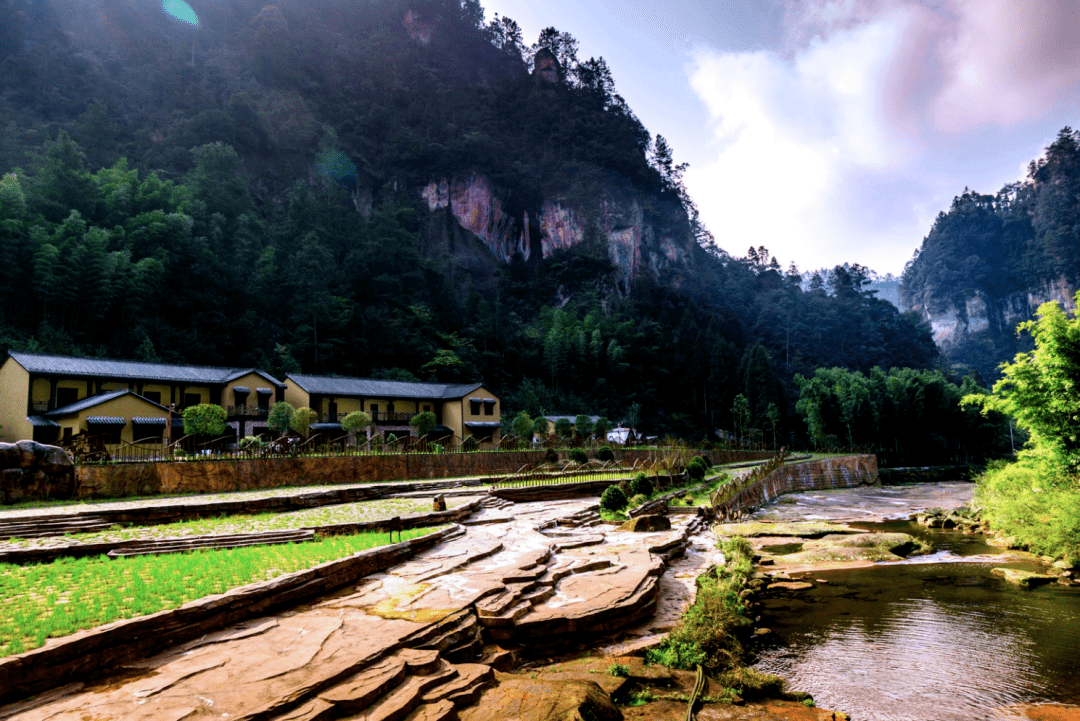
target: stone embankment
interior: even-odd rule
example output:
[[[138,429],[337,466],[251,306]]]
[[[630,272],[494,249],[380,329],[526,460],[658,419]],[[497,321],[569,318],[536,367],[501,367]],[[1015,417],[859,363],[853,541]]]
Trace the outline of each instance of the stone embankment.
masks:
[[[79,498],[116,498],[178,493],[212,493],[302,485],[371,483],[402,479],[440,479],[516,473],[523,468],[536,468],[547,461],[547,451],[501,451],[495,452],[429,454],[414,453],[333,457],[268,458],[80,465],[75,469],[76,491]],[[660,449],[644,450],[614,449],[615,461],[631,466],[663,456],[667,451]],[[715,463],[736,462],[740,460],[760,460],[770,454],[754,450],[716,453]],[[565,460],[565,452],[559,452],[560,459]]]
[[[763,506],[783,494],[802,491],[853,487],[879,484],[879,478],[876,456],[867,454],[839,457],[785,464],[755,483],[738,491],[713,508],[718,517],[727,519],[740,517],[755,508]]]

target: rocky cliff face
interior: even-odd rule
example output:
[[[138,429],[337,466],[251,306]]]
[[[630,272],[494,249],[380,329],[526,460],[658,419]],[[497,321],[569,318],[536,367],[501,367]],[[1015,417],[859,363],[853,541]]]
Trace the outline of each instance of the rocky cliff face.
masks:
[[[606,187],[597,196],[584,201],[553,195],[535,207],[513,208],[509,201],[509,193],[494,186],[486,177],[475,175],[467,178],[442,178],[431,182],[420,192],[432,215],[433,232],[446,238],[451,254],[473,268],[487,255],[490,262],[507,263],[518,253],[524,261],[536,261],[549,258],[558,252],[595,240],[606,250],[608,258],[616,268],[620,286],[624,291],[644,272],[677,284],[693,264],[694,241],[685,212],[677,203],[648,196],[632,189]],[[472,238],[488,252],[479,252],[467,243]]]
[[[1012,359],[1015,353],[1031,346],[1028,337],[1018,338],[1015,331],[1017,324],[1032,318],[1040,305],[1049,301],[1056,301],[1068,310],[1076,310],[1073,298],[1077,288],[1062,277],[1035,288],[1017,291],[995,299],[981,290],[959,303],[946,302],[943,306],[926,299],[917,300],[903,310],[916,312],[931,325],[934,340],[941,352],[955,365],[977,369],[988,382],[997,377],[999,364]]]

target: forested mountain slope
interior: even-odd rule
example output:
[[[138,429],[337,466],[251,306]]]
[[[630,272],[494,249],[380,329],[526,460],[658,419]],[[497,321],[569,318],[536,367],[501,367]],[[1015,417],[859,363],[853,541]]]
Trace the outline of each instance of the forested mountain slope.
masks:
[[[1,345],[78,353],[264,367],[274,371],[483,380],[503,395],[508,411],[591,412],[622,419],[634,403],[649,430],[701,437],[709,428],[729,427],[733,397],[742,392],[751,402],[752,423],[763,428],[774,404],[785,434],[804,430],[793,414],[794,374],[818,367],[930,366],[937,355],[925,325],[866,292],[867,269],[841,266],[804,291],[796,268],[784,272],[764,247],[736,259],[713,244],[680,180],[683,170],[662,138],[649,134],[620,97],[603,59],[579,60],[575,40],[551,27],[529,46],[509,18],[486,20],[476,1],[290,0],[273,6],[247,0],[191,0],[198,27],[168,15],[159,4],[128,0],[3,0],[0,5],[0,282]],[[743,246],[748,240],[720,236],[719,245]]]
[[[903,308],[917,312],[932,325],[935,341],[955,366],[976,369],[988,382],[998,377],[998,364],[1012,359],[1016,352],[1030,348],[1030,338],[1016,336],[1015,327],[1021,321],[1030,319],[1040,304],[1053,299],[1072,309],[1072,296],[1080,285],[1080,133],[1065,127],[1043,156],[1030,164],[1027,180],[1007,185],[993,196],[967,190],[953,201],[950,211],[941,213],[903,274],[901,290]]]

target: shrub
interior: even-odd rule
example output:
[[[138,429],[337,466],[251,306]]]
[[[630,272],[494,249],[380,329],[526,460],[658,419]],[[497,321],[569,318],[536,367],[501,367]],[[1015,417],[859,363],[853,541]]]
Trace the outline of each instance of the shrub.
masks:
[[[294,412],[294,407],[290,404],[286,402],[277,402],[270,411],[268,417],[268,427],[278,436],[282,436],[289,430]]]
[[[437,416],[432,412],[429,411],[416,414],[408,423],[414,429],[419,437],[424,437],[431,433],[437,424]]]
[[[630,483],[632,493],[635,495],[641,495],[648,496],[652,494],[653,490],[653,484],[643,472],[639,472],[634,477]]]
[[[574,461],[579,464],[584,464],[588,462],[588,457],[585,451],[579,448],[575,448],[570,451],[570,458]]]
[[[226,412],[221,406],[213,404],[198,404],[187,408],[183,411],[184,433],[190,435],[201,435],[220,436],[224,431],[227,418]]]
[[[619,481],[617,485],[622,492],[628,497],[634,495],[630,482],[624,479]]]
[[[289,427],[300,435],[306,437],[310,434],[310,425],[318,420],[318,413],[312,409],[307,407],[302,407],[294,411],[290,420]]]
[[[616,512],[624,510],[628,503],[625,493],[616,485],[610,485],[603,493],[600,501],[600,505],[603,509]]]
[[[571,422],[568,418],[559,418],[555,423],[555,433],[561,438],[565,438],[571,436],[573,432],[573,426]]]
[[[239,441],[239,450],[247,452],[253,452],[262,448],[264,444],[261,438],[254,436],[246,436]]]
[[[637,507],[648,501],[648,497],[645,495],[640,494],[632,496],[629,501],[629,505],[632,507]]]
[[[372,421],[370,414],[362,411],[355,411],[346,415],[342,420],[342,426],[343,430],[350,433],[354,433],[358,431],[363,431],[371,425]]]
[[[687,473],[689,478],[694,481],[700,481],[705,477],[706,470],[702,464],[698,463],[691,463],[687,468]]]
[[[596,456],[598,460],[605,462],[614,460],[614,452],[610,446],[604,445],[597,450]]]
[[[700,455],[697,455],[692,458],[690,462],[691,464],[695,463],[700,464],[703,468],[707,470],[711,465],[706,458]]]
[[[706,455],[699,456],[701,457],[707,469],[712,467],[714,465],[713,464],[710,458]]]

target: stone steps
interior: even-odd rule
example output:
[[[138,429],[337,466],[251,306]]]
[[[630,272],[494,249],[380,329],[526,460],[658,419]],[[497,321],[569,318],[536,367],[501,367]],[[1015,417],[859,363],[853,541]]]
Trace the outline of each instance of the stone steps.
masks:
[[[313,530],[297,530],[273,531],[244,534],[227,534],[204,536],[187,539],[162,539],[141,541],[107,553],[110,558],[116,558],[149,555],[162,555],[208,549],[226,549],[264,545],[273,545],[313,541],[315,537]]]
[[[359,721],[450,721],[457,718],[457,709],[471,705],[495,678],[491,666],[475,663],[452,663],[443,658],[437,648],[400,648],[371,665],[319,692],[288,713],[274,717],[280,721],[330,721],[340,719]],[[462,616],[455,614],[456,626],[461,626]],[[446,625],[441,623],[433,625],[437,631]],[[445,639],[447,634],[440,634],[435,639]]]
[[[81,533],[88,533],[107,530],[116,524],[107,521],[103,518],[95,516],[81,516],[70,518],[18,519],[19,520],[0,521],[0,541],[15,538],[39,538]]]

